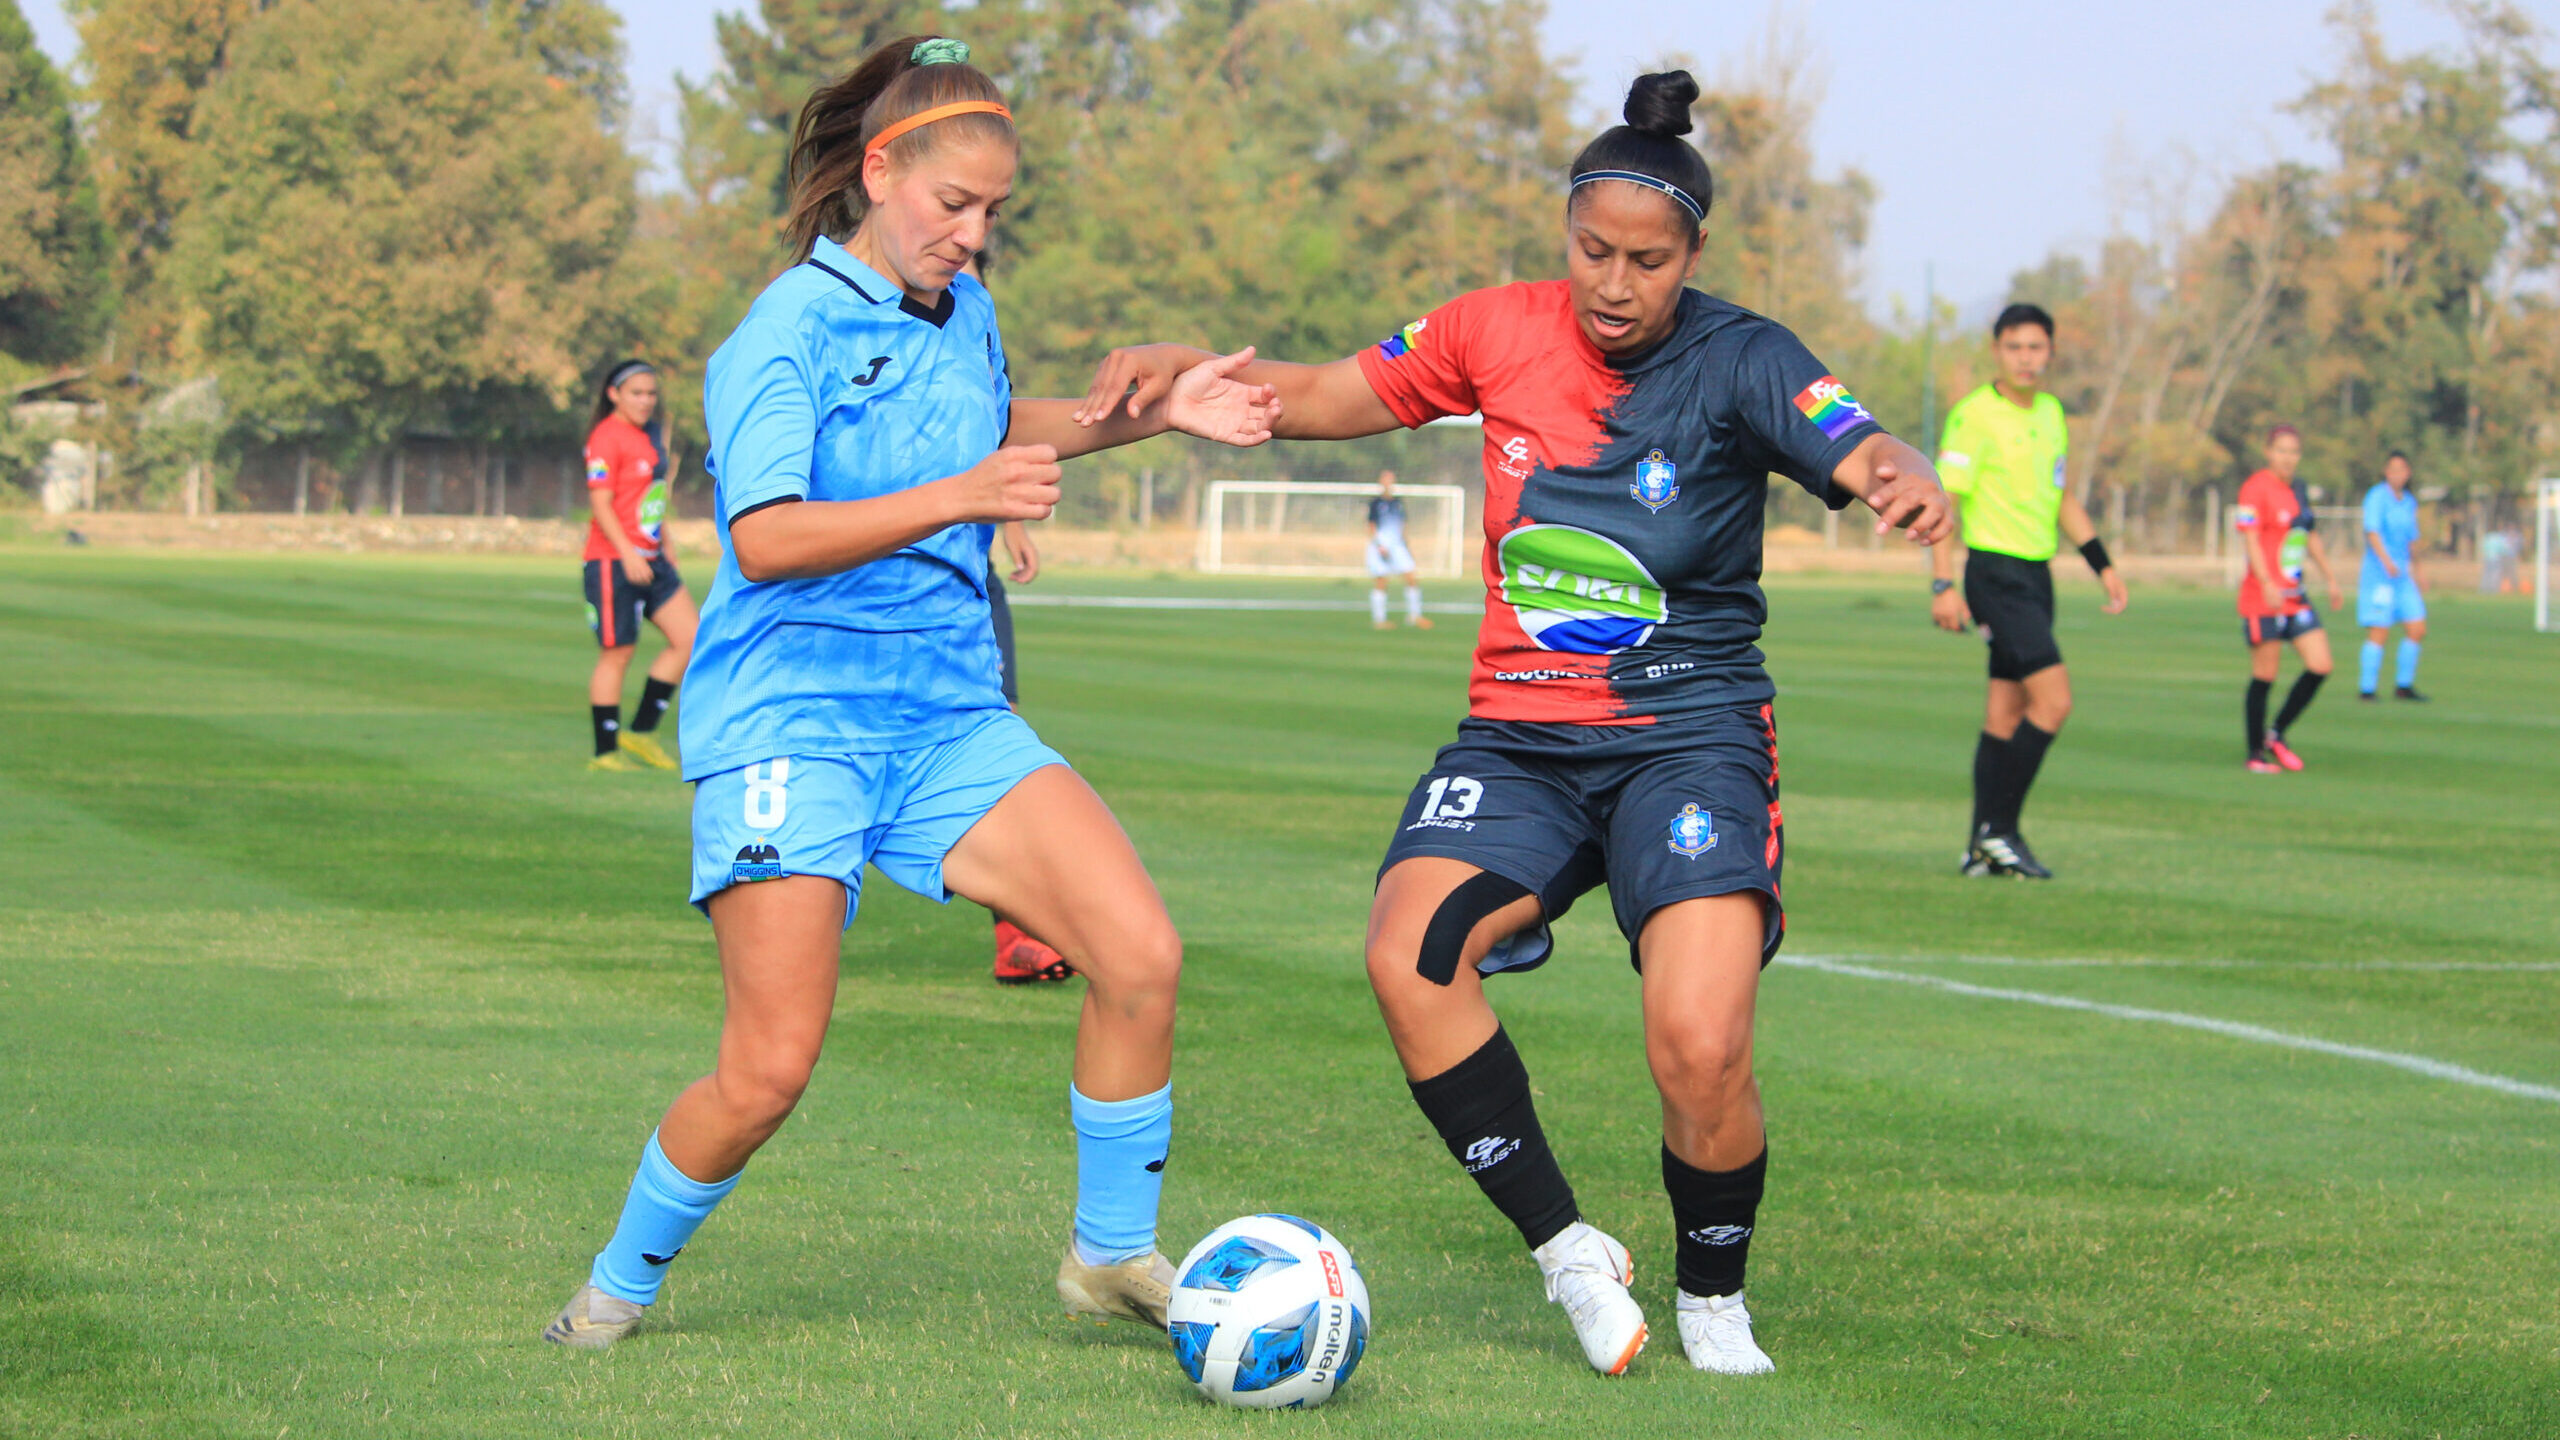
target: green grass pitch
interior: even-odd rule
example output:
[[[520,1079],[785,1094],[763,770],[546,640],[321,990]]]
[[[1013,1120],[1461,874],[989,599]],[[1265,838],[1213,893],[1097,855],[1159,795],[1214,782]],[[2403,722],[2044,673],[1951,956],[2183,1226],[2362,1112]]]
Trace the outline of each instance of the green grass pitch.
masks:
[[[1316,1216],[1354,1246],[1378,1307],[1371,1357],[1337,1404],[1302,1416],[1231,1415],[1195,1398],[1157,1336],[1066,1321],[1048,1294],[1073,1180],[1063,1094],[1076,993],[989,985],[985,917],[875,885],[849,944],[832,1048],[805,1105],[688,1253],[644,1337],[601,1357],[553,1350],[536,1332],[585,1270],[658,1108],[707,1062],[719,992],[707,927],[685,908],[687,792],[664,776],[587,774],[576,579],[561,563],[0,552],[0,1436],[953,1436],[2550,1437],[2560,1432],[2560,1103],[2244,1034],[1795,966],[1769,972],[1759,1043],[1776,1149],[1750,1295],[1778,1375],[1732,1383],[1688,1371],[1669,1326],[1670,1246],[1631,978],[1601,902],[1574,911],[1556,965],[1496,988],[1588,1214],[1632,1245],[1657,1339],[1626,1379],[1590,1375],[1522,1253],[1410,1107],[1356,961],[1369,877],[1402,794],[1461,713],[1468,626],[1375,636],[1362,615],[1022,609],[1028,715],[1110,798],[1148,857],[1189,940],[1166,1242],[1263,1208]],[[2560,638],[2532,635],[2520,604],[2441,595],[2423,709],[2328,692],[2296,734],[2307,774],[2251,778],[2238,763],[2242,656],[2227,594],[2146,586],[2120,620],[2066,586],[2062,628],[2081,702],[2027,814],[2054,885],[1962,884],[1953,875],[1982,670],[1978,645],[1929,631],[1917,571],[1901,582],[1797,581],[1773,586],[1794,956],[2242,1026],[2560,1086]],[[1202,589],[1204,582],[1057,576],[1038,592]],[[1348,585],[1262,588],[1353,599]]]

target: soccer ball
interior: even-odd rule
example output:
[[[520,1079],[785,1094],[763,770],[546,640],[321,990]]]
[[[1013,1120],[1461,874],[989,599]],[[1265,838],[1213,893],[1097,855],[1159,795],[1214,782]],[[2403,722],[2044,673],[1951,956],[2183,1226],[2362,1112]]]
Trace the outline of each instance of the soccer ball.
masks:
[[[1183,1259],[1166,1314],[1171,1339],[1180,1367],[1205,1395],[1224,1404],[1252,1408],[1306,1408],[1322,1404],[1350,1379],[1366,1350],[1370,1305],[1364,1281],[1344,1244],[1314,1223],[1290,1215],[1268,1214],[1239,1218],[1207,1234]]]

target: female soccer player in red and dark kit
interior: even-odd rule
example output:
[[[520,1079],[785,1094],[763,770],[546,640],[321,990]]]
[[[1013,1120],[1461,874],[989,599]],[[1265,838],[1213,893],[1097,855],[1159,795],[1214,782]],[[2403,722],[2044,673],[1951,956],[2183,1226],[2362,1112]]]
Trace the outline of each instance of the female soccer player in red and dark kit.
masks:
[[[689,662],[698,614],[662,538],[671,478],[658,409],[660,386],[654,367],[630,358],[612,367],[602,385],[584,455],[593,515],[584,553],[583,583],[590,624],[602,649],[589,681],[595,769],[632,770],[634,759],[659,769],[674,770],[675,762],[653,738]],[[628,732],[620,722],[621,694],[643,617],[657,625],[668,643],[651,664]]]
[[[1646,1050],[1664,1112],[1662,1171],[1675,1223],[1681,1341],[1698,1369],[1738,1375],[1770,1370],[1743,1304],[1744,1266],[1768,1159],[1752,1053],[1757,980],[1781,939],[1781,820],[1772,685],[1755,643],[1766,615],[1759,574],[1767,475],[1782,472],[1837,509],[1858,498],[1923,544],[1949,533],[1947,502],[1924,455],[1886,433],[1785,327],[1686,286],[1698,266],[1713,180],[1686,135],[1697,86],[1684,71],[1637,79],[1624,116],[1576,158],[1564,210],[1565,278],[1462,294],[1373,349],[1327,365],[1251,364],[1241,377],[1278,388],[1281,437],[1347,438],[1479,411],[1484,423],[1485,604],[1467,717],[1413,790],[1387,852],[1368,921],[1367,969],[1416,1101],[1456,1159],[1519,1230],[1596,1370],[1621,1374],[1648,1337],[1625,1247],[1585,1222],[1535,1117],[1528,1074],[1486,998],[1485,975],[1532,968],[1550,957],[1550,922],[1604,881],[1640,976]],[[1149,405],[1199,352],[1172,348],[1114,353],[1097,375],[1083,418],[1098,421],[1133,383],[1132,404]]]

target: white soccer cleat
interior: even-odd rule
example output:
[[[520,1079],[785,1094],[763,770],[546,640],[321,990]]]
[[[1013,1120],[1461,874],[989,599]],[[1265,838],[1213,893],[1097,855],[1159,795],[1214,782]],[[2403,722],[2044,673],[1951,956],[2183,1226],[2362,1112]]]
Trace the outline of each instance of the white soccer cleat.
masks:
[[[1071,1242],[1063,1256],[1055,1285],[1066,1313],[1100,1322],[1116,1319],[1132,1320],[1162,1330],[1167,1329],[1165,1316],[1176,1274],[1170,1261],[1158,1252],[1113,1264],[1085,1265]]]
[[[1684,1349],[1695,1369],[1730,1376],[1772,1373],[1775,1363],[1756,1345],[1742,1291],[1726,1296],[1700,1297],[1681,1291],[1677,1300],[1677,1321]]]
[[[590,1284],[582,1284],[559,1315],[544,1331],[544,1338],[553,1343],[579,1349],[604,1350],[629,1334],[641,1322],[647,1308],[615,1297]]]
[[[1544,1277],[1547,1299],[1564,1307],[1592,1367],[1605,1375],[1622,1375],[1647,1342],[1648,1331],[1641,1309],[1627,1290],[1633,1278],[1630,1255],[1621,1243],[1579,1220],[1532,1252]]]

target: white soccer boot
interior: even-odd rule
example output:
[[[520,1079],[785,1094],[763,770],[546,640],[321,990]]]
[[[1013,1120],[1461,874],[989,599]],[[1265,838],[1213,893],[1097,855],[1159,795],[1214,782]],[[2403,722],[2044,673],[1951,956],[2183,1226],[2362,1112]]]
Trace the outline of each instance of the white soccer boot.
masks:
[[[1165,1315],[1176,1274],[1172,1263],[1158,1252],[1114,1264],[1089,1265],[1081,1261],[1072,1241],[1062,1259],[1056,1282],[1057,1292],[1067,1313],[1101,1322],[1116,1318],[1136,1321],[1161,1330],[1167,1329]]]
[[[1740,1290],[1728,1296],[1700,1297],[1681,1291],[1677,1299],[1677,1321],[1684,1349],[1695,1369],[1712,1373],[1734,1375],[1768,1374],[1774,1370],[1774,1363],[1757,1345],[1752,1333],[1751,1320]]]
[[[545,1340],[573,1348],[601,1350],[609,1347],[636,1328],[648,1308],[615,1297],[590,1284],[582,1284],[559,1315],[544,1331]]]
[[[1633,1278],[1630,1255],[1621,1243],[1579,1220],[1532,1252],[1544,1277],[1547,1299],[1564,1307],[1593,1369],[1609,1375],[1623,1374],[1647,1342],[1648,1331],[1641,1309],[1627,1290]]]

